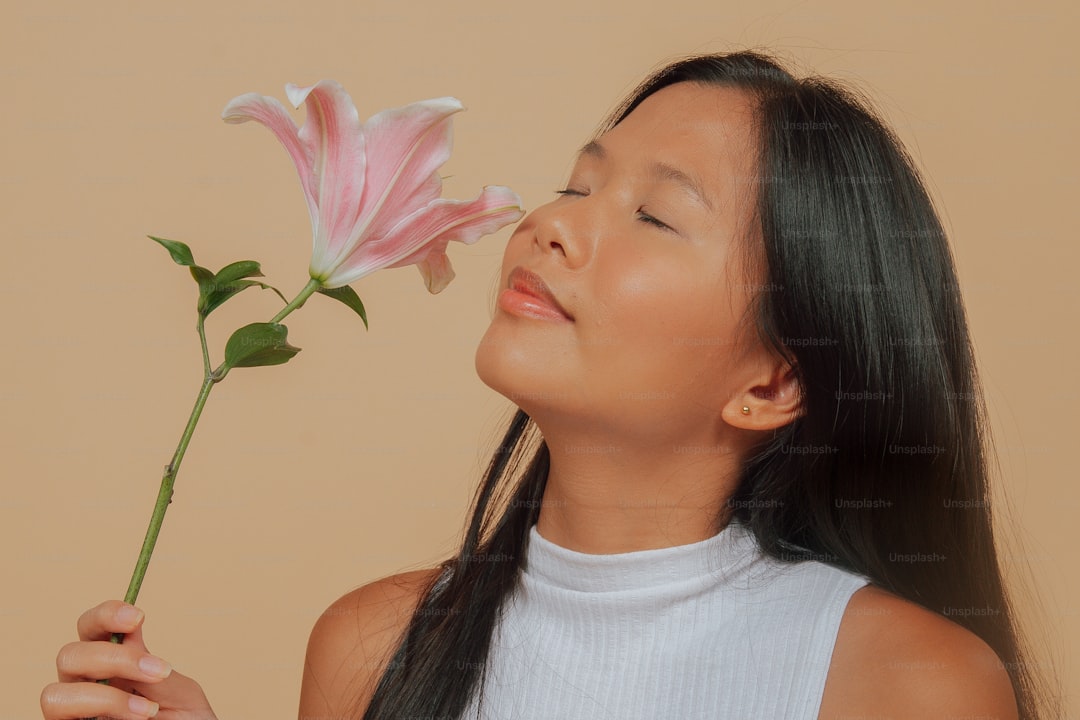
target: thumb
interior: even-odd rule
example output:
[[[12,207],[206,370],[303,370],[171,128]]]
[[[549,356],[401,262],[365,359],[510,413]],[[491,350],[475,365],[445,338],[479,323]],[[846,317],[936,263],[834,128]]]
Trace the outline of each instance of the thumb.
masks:
[[[132,631],[125,634],[122,640],[122,644],[126,646],[134,647],[144,652],[150,652],[147,647],[143,635],[143,627],[145,619],[140,621],[137,627]]]
[[[208,709],[209,705],[201,688],[195,680],[173,669],[166,678],[148,682],[128,680],[124,682],[124,689],[147,698],[159,704],[162,709],[178,709],[183,710]],[[123,644],[131,646],[145,653],[153,654],[146,645],[143,633],[143,625],[141,621],[138,626],[124,637]]]
[[[152,654],[146,646],[143,631],[144,617],[133,630],[124,634],[121,640],[122,645],[135,655],[136,662],[144,654]],[[158,685],[161,681],[144,682],[124,677],[116,677],[109,680],[109,684],[124,691],[139,694],[145,694],[143,690],[154,685]],[[172,677],[172,672],[166,680]]]
[[[200,684],[192,678],[172,669],[169,675],[163,679],[142,681],[118,677],[109,679],[109,684],[122,691],[142,696],[158,704],[160,717],[175,720],[182,718],[203,718],[217,720]],[[129,646],[126,652],[141,657],[143,653],[153,655],[146,646],[143,629],[145,616],[134,629],[124,635],[121,645]]]

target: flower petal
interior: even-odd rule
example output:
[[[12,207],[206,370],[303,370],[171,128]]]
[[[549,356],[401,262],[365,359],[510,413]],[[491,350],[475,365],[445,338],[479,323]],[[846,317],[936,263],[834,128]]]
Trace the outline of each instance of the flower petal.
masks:
[[[233,98],[225,107],[222,113],[222,119],[229,124],[237,124],[253,120],[262,124],[273,133],[286,149],[293,161],[299,176],[306,199],[312,223],[312,232],[316,231],[318,219],[318,192],[313,173],[313,149],[301,139],[297,126],[283,104],[275,98],[252,93],[248,93]]]
[[[285,86],[288,97],[295,106],[306,102],[307,117],[299,132],[300,139],[313,150],[313,169],[318,201],[318,224],[314,234],[311,270],[313,278],[331,272],[336,260],[358,217],[365,183],[365,140],[358,114],[352,100],[340,84],[332,80],[322,80],[312,86],[301,88],[292,84]]]
[[[439,271],[443,266],[438,258],[429,258],[430,254],[444,253],[448,243],[453,240],[469,244],[521,218],[524,213],[519,196],[508,188],[500,186],[485,186],[479,196],[471,202],[439,198],[400,221],[386,236],[361,244],[324,282],[324,286],[331,288],[348,284],[381,268],[397,267],[429,260],[420,272]],[[430,279],[425,274],[425,281],[432,287]]]
[[[429,293],[437,294],[447,287],[451,280],[456,276],[446,252],[437,252],[433,250],[425,258],[415,264],[422,276]]]
[[[367,159],[367,176],[359,219],[347,241],[340,246],[336,260],[344,260],[364,239],[382,237],[403,218],[425,206],[441,194],[442,184],[436,171],[449,157],[452,145],[451,115],[464,109],[460,101],[452,97],[443,97],[416,102],[399,108],[383,110],[371,117],[364,125]]]

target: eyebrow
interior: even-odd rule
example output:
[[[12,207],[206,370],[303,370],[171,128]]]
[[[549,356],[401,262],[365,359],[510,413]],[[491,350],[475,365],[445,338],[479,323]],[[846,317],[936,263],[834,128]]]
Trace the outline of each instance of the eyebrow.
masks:
[[[657,161],[651,164],[648,169],[649,175],[652,179],[674,182],[682,186],[696,200],[711,212],[715,212],[714,206],[699,180],[693,176],[667,163]],[[591,140],[580,148],[577,154],[577,158],[586,157],[592,157],[602,161],[608,158],[608,152],[597,140]]]

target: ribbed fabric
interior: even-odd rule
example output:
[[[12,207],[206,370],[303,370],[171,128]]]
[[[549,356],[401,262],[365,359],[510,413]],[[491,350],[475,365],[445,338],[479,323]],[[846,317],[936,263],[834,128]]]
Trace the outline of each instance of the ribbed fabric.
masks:
[[[478,709],[476,693],[463,718],[489,720],[723,720],[816,720],[840,620],[851,595],[869,579],[813,560],[786,564],[763,554],[749,530],[733,521],[714,537],[688,545],[609,555],[585,554],[555,545],[531,527],[525,567],[496,627],[485,675],[482,707]]]

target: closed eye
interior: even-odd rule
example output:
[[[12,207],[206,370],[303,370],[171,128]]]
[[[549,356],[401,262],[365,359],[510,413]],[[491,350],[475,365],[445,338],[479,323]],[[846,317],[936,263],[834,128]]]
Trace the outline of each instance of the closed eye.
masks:
[[[640,219],[644,222],[675,233],[674,229],[664,223],[656,218],[643,212],[639,211]],[[561,190],[555,190],[556,194],[563,195],[572,195],[584,197],[587,194],[581,192],[569,189],[563,189]]]

